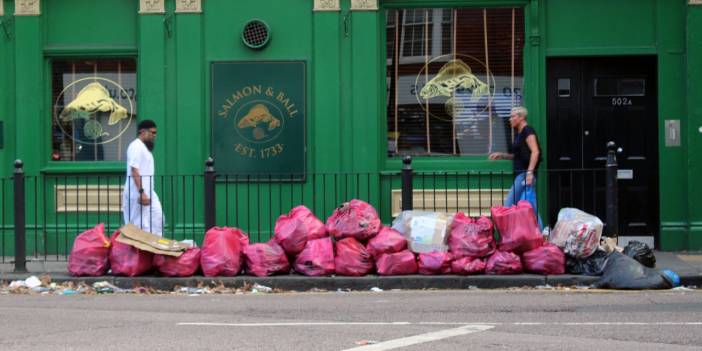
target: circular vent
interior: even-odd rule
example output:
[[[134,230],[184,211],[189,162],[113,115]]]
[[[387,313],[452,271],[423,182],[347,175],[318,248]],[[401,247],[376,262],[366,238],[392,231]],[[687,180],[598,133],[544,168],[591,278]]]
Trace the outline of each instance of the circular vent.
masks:
[[[268,25],[264,22],[260,20],[250,20],[245,26],[243,30],[242,37],[244,43],[249,47],[255,49],[259,49],[265,46],[268,42],[270,38],[270,33]]]

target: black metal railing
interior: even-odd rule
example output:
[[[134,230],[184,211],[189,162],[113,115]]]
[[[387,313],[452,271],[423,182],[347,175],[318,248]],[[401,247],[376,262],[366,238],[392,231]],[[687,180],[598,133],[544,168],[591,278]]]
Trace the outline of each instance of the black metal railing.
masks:
[[[489,215],[491,206],[504,204],[516,174],[505,171],[430,172],[413,170],[411,157],[406,156],[400,172],[311,173],[299,174],[217,174],[214,160],[208,158],[203,174],[147,177],[161,201],[163,212],[163,236],[179,240],[189,239],[201,242],[207,229],[216,226],[235,226],[248,233],[252,242],[264,242],[273,236],[276,219],[296,206],[305,205],[324,222],[341,203],[354,199],[364,200],[376,208],[383,222],[387,224],[401,211],[409,209],[450,212],[462,211],[470,216]],[[123,193],[127,179],[124,175],[67,175],[43,174],[36,176],[25,176],[22,162],[17,160],[13,177],[0,180],[0,262],[14,261],[16,272],[26,271],[26,258],[48,261],[63,261],[67,259],[75,236],[99,223],[104,223],[108,236],[124,224]],[[617,166],[614,143],[609,143],[607,163],[598,169],[559,169],[539,170],[536,176],[537,211],[542,217],[544,226],[554,226],[559,208],[576,207],[605,219],[605,235],[616,236],[618,232],[618,211]]]

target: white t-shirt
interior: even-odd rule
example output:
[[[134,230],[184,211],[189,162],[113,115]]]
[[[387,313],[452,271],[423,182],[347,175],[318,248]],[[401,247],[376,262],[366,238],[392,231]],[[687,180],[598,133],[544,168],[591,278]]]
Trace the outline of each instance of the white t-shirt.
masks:
[[[138,188],[136,186],[131,176],[131,167],[138,169],[142,179],[142,186],[147,196],[152,197],[150,194],[154,191],[153,186],[154,182],[153,177],[155,174],[155,169],[153,156],[144,143],[138,138],[137,138],[129,144],[127,151],[127,171],[126,169],[127,183],[124,190],[127,190],[126,186],[130,187],[129,192],[130,197],[134,198],[139,196]]]

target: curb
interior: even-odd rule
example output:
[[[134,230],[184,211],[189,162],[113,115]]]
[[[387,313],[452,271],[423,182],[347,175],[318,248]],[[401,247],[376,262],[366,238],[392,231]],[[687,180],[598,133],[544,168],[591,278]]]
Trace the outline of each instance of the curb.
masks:
[[[229,277],[211,277],[197,276],[180,278],[153,276],[127,277],[113,276],[89,277],[74,277],[64,273],[46,273],[51,276],[52,282],[61,283],[70,281],[76,283],[83,282],[90,285],[96,282],[105,281],[127,290],[138,286],[149,287],[164,291],[172,291],[177,287],[196,287],[200,285],[212,286],[221,284],[228,288],[240,288],[248,284],[258,284],[285,291],[299,291],[322,290],[332,291],[341,290],[366,291],[374,287],[385,290],[400,289],[404,290],[445,289],[457,290],[464,289],[498,289],[545,286],[587,286],[595,282],[599,277],[572,275],[558,275],[548,276],[528,274],[514,275],[481,275],[471,276],[443,275],[429,276],[425,275],[383,276],[370,275],[361,277],[336,276],[332,277],[311,277],[299,275],[293,275],[266,277],[241,276]],[[24,280],[33,273],[19,274],[7,273],[0,275],[0,281]],[[696,278],[702,283],[702,275]]]

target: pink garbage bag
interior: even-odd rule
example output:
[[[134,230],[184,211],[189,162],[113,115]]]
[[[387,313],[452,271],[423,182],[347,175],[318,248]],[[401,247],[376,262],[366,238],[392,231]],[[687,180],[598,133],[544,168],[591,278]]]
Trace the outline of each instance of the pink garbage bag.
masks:
[[[432,275],[449,274],[451,271],[451,265],[452,257],[449,252],[441,252],[433,251],[435,252],[423,253],[418,254],[418,273],[425,275]]]
[[[115,231],[111,237],[111,247],[109,256],[111,269],[113,275],[120,275],[132,277],[141,275],[148,272],[152,269],[153,254],[149,252],[138,249],[130,245],[125,244],[115,241],[120,234],[120,231]]]
[[[481,258],[466,257],[462,257],[453,261],[451,264],[451,269],[452,273],[460,275],[471,275],[480,274],[484,273],[486,265],[485,259]]]
[[[449,249],[456,258],[469,257],[484,257],[493,253],[495,249],[495,244],[493,236],[493,224],[487,217],[483,216],[476,220],[467,216],[463,212],[458,212],[454,217],[451,225],[451,229],[448,241]]]
[[[502,251],[497,251],[487,259],[485,270],[485,274],[498,275],[518,274],[522,272],[522,267],[520,259],[515,253]]]
[[[526,252],[522,254],[522,263],[525,270],[532,272],[546,275],[557,274],[565,274],[565,262],[566,260],[564,252],[557,246],[553,244],[547,243],[542,246]]]
[[[324,223],[315,216],[307,207],[301,205],[293,208],[287,215],[280,215],[276,222],[274,232],[274,239],[289,255],[296,255],[303,250],[307,241],[322,238],[326,236],[326,229]]]
[[[104,235],[104,224],[100,223],[94,227],[85,231],[77,236],[74,241],[69,257],[68,264],[69,273],[74,276],[102,276],[108,271],[109,267],[110,240]]]
[[[368,252],[376,259],[378,259],[380,255],[387,253],[394,253],[407,249],[407,240],[400,232],[390,227],[382,226],[378,234],[369,240],[367,246]]]
[[[334,250],[332,241],[330,237],[323,238],[307,241],[304,249],[297,257],[294,263],[294,267],[295,271],[308,276],[319,276],[330,275],[335,272],[334,257]]]
[[[162,275],[172,277],[186,277],[191,276],[197,272],[200,266],[201,250],[200,248],[190,248],[177,257],[167,255],[155,254],[153,260],[153,264]]]
[[[386,276],[389,275],[400,275],[417,274],[418,268],[415,255],[410,250],[404,250],[399,252],[384,254],[380,256],[376,263],[378,274]]]
[[[336,242],[335,245],[336,250],[335,257],[335,268],[336,274],[346,276],[362,276],[367,274],[374,268],[373,259],[371,255],[362,244],[352,237],[348,237]]]
[[[290,264],[286,254],[282,247],[272,240],[267,243],[260,243],[249,245],[244,248],[243,252],[246,259],[247,272],[255,276],[268,276],[276,274],[288,273],[290,270]]]
[[[228,227],[213,227],[206,232],[201,253],[200,263],[204,275],[209,277],[218,276],[234,276],[238,274],[241,268],[242,260],[242,241],[246,236],[240,229]]]
[[[376,235],[380,229],[381,225],[380,219],[375,209],[369,204],[360,200],[355,199],[341,205],[343,206],[336,209],[326,222],[326,230],[336,239],[342,239],[348,237],[353,237],[362,242],[365,242]]]
[[[538,226],[536,217],[531,205],[528,201],[521,200],[516,205],[511,207],[495,206],[491,208],[492,218],[496,225],[500,235],[500,239],[498,243],[498,249],[501,251],[510,251],[519,254],[541,246],[544,241]]]

